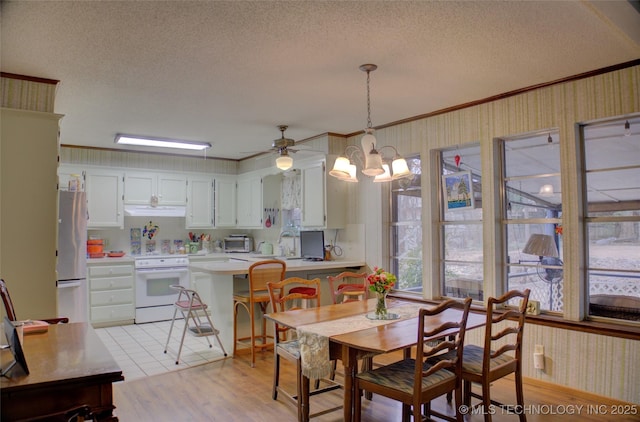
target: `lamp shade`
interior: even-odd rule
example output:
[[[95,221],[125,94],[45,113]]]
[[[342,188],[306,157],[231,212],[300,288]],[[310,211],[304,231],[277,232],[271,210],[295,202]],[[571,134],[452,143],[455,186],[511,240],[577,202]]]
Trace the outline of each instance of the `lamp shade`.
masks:
[[[412,175],[408,167],[406,160],[401,157],[397,157],[399,158],[394,159],[392,163],[393,176],[393,180]]]
[[[365,153],[365,168],[362,169],[362,173],[368,176],[375,176],[383,174],[384,170],[382,166],[382,158],[380,154],[375,150],[369,153]]]
[[[373,129],[367,127],[366,133],[361,140],[362,151],[365,158],[364,168],[362,169],[362,173],[368,176],[375,176],[383,174],[384,170],[382,166],[382,158],[376,149],[376,144],[377,140],[373,134]]]
[[[382,166],[384,170],[384,173],[376,176],[375,177],[373,181],[374,183],[387,182],[392,180],[388,164],[383,164]]]
[[[341,179],[348,182],[358,182],[357,175],[357,169],[355,164],[349,164],[348,169],[348,171],[350,176],[349,178]]]
[[[283,170],[287,170],[291,168],[293,164],[293,160],[290,156],[286,155],[282,155],[276,159],[276,165],[278,169]]]
[[[553,237],[554,236],[542,234],[532,234],[524,247],[522,252],[526,254],[535,255],[541,257],[558,257],[559,255],[557,247]]]
[[[340,156],[336,158],[333,168],[329,173],[332,176],[342,180],[350,179],[350,168],[351,164],[348,158]]]

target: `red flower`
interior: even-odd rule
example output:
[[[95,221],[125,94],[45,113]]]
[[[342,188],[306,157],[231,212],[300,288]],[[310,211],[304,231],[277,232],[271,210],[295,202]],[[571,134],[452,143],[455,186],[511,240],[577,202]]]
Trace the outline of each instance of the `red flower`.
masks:
[[[383,293],[389,291],[395,284],[396,280],[396,276],[388,272],[383,269],[378,267],[374,267],[374,272],[367,277],[367,281],[369,282],[369,290],[374,292]]]

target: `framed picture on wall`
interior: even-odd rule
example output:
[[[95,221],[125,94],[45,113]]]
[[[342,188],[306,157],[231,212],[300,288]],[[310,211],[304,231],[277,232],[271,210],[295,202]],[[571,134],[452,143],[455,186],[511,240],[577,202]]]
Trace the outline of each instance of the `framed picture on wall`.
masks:
[[[453,210],[474,209],[474,202],[473,185],[470,171],[463,171],[444,175],[442,177],[442,184],[445,201],[445,210]]]

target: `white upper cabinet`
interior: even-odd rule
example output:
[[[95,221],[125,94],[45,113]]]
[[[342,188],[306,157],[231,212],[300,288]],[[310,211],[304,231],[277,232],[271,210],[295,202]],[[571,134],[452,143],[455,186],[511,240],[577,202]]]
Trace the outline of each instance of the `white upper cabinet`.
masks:
[[[99,169],[88,169],[86,173],[86,187],[89,219],[88,222],[88,228],[124,228],[123,199],[123,172]]]
[[[57,171],[58,177],[58,190],[65,191],[73,190],[74,186],[76,191],[85,191],[85,171],[82,167],[60,164]]]
[[[152,198],[157,198],[157,205],[186,205],[187,192],[187,177],[183,174],[160,173],[146,172],[127,172],[125,176],[125,195],[124,200],[125,204],[138,205],[148,205],[152,204]]]
[[[215,178],[215,209],[214,214],[216,227],[236,227],[236,176],[232,177],[219,177]]]
[[[326,164],[326,160],[321,160],[300,167],[302,178],[302,211],[301,224],[303,228],[314,228],[333,229],[345,227],[346,211],[345,205],[346,193],[346,183],[335,183],[340,181],[332,177],[327,177]]]
[[[190,229],[194,228],[209,229],[214,227],[214,201],[213,203],[214,183],[213,178],[207,177],[189,176],[187,186],[187,193],[186,228]]]
[[[255,175],[243,175],[238,178],[237,183],[237,227],[244,228],[262,228],[262,177]]]

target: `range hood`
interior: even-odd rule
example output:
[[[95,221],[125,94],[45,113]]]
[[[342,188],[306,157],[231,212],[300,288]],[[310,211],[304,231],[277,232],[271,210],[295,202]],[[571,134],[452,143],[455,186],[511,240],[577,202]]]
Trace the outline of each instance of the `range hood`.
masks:
[[[186,217],[186,206],[158,206],[154,207],[147,205],[125,205],[124,212],[125,210],[125,216],[158,217]]]

